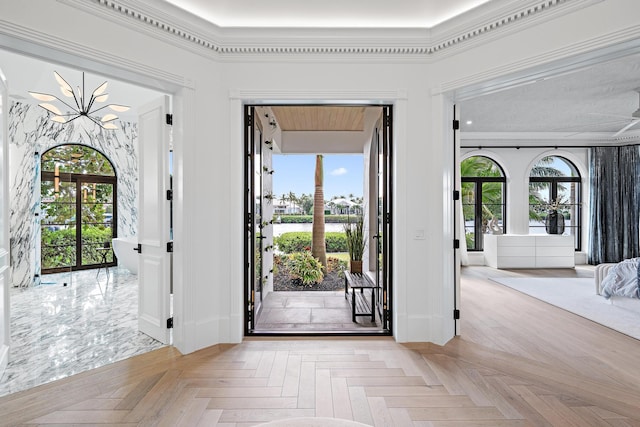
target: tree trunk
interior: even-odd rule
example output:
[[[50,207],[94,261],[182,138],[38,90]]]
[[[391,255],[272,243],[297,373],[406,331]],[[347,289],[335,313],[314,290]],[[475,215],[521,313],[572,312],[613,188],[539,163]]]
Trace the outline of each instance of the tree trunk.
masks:
[[[323,181],[323,155],[316,155],[315,180],[314,202],[313,211],[312,242],[311,252],[313,256],[318,259],[325,269],[327,268],[325,233],[324,206]]]

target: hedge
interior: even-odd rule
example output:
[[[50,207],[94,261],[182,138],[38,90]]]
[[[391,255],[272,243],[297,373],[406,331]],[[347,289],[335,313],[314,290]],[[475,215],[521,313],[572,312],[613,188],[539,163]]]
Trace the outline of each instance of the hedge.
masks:
[[[280,219],[280,223],[286,224],[287,223],[313,223],[313,215],[282,215],[274,214],[274,222],[277,222],[278,216]],[[348,222],[355,223],[359,215],[325,215],[325,223],[346,223]]]
[[[287,253],[299,252],[306,249],[310,249],[312,240],[312,232],[288,232],[274,238],[274,241],[280,251]],[[328,253],[337,252],[347,252],[347,247],[346,237],[345,233],[339,232],[325,232],[326,250]]]
[[[51,230],[43,227],[42,232],[41,256],[43,269],[72,266],[76,266],[76,228],[70,228],[59,230]],[[102,260],[101,256],[96,249],[103,246],[105,242],[111,242],[111,235],[112,231],[110,228],[90,226],[83,226],[82,231],[82,242],[83,248],[82,261],[82,265],[100,264]],[[107,255],[107,261],[112,263],[113,257],[111,250]]]

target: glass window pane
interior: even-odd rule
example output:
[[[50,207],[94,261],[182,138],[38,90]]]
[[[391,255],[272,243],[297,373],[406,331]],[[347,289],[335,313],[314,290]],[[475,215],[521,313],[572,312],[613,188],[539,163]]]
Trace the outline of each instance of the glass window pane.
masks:
[[[492,160],[483,156],[473,156],[466,159],[461,162],[461,177],[499,177],[503,176],[502,169]]]
[[[476,233],[475,226],[473,225],[469,225],[469,223],[465,223],[465,237],[468,251],[469,250],[475,250],[475,245]]]
[[[109,176],[115,176],[115,172],[109,160],[98,151],[90,147],[76,144],[67,144],[50,149],[42,155],[41,162],[42,171],[66,173],[85,174]]]
[[[98,225],[85,224],[82,228],[82,265],[89,265],[102,264],[104,255],[106,262],[113,262],[113,255],[110,249],[112,237],[111,228],[105,228],[102,224]]]
[[[530,176],[535,177],[578,177],[580,176],[575,166],[571,162],[564,158],[557,156],[548,156],[539,160],[532,169]]]
[[[483,249],[483,234],[490,232],[502,232],[504,228],[504,210],[505,204],[504,195],[505,181],[504,174],[499,165],[489,158],[482,156],[473,156],[461,161],[462,191],[462,203],[465,226],[465,234],[468,250],[479,251]]]
[[[75,227],[61,226],[43,225],[41,228],[41,251],[42,269],[58,268],[75,266],[76,262],[76,231]]]

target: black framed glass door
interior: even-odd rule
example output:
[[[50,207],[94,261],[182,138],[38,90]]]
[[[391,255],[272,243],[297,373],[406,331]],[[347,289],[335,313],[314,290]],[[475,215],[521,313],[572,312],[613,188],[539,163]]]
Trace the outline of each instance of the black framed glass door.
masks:
[[[392,185],[392,107],[386,105],[383,109],[381,126],[376,133],[377,153],[377,222],[377,228],[375,237],[377,241],[376,248],[376,276],[378,292],[378,307],[383,330],[391,330],[391,295],[392,237],[391,193]]]
[[[247,127],[245,133],[245,163],[244,167],[245,175],[245,246],[245,282],[245,334],[254,330],[262,299],[263,269],[263,235],[262,230],[264,226],[262,218],[263,193],[262,176],[263,171],[262,152],[262,132],[255,118],[256,110],[255,106],[245,106],[245,123]]]

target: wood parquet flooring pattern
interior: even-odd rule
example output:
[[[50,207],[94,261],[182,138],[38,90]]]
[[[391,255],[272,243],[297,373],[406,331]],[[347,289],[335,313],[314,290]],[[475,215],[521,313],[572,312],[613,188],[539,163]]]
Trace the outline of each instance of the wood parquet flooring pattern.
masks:
[[[443,346],[427,343],[401,345],[390,338],[346,338],[291,339],[255,338],[236,345],[219,345],[184,356],[171,346],[0,399],[0,425],[7,426],[252,426],[272,420],[299,417],[330,417],[348,419],[374,426],[452,427],[573,426],[640,427],[640,342],[561,310],[551,310],[549,306],[510,289],[472,278],[465,311],[471,317],[463,325],[463,334]]]

